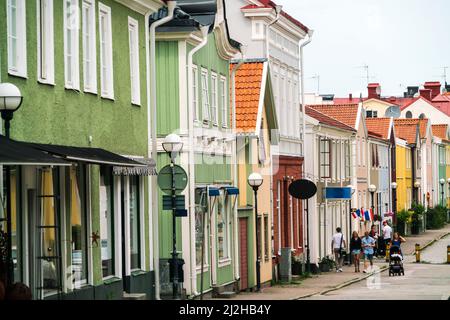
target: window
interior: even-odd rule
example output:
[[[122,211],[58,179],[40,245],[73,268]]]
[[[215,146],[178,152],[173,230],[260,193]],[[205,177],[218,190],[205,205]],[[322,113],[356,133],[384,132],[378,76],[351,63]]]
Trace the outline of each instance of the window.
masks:
[[[377,118],[378,116],[378,112],[373,110],[367,110],[366,113],[366,118]]]
[[[327,139],[320,139],[320,148],[319,152],[320,160],[320,177],[323,178],[330,178],[331,176],[331,166],[330,162],[331,156],[331,141]]]
[[[68,89],[72,89],[79,90],[79,37],[78,0],[64,0],[64,55],[65,87]]]
[[[37,59],[38,69],[38,81],[42,83],[54,84],[54,43],[53,30],[54,32],[53,23],[53,0],[39,0],[37,3],[37,37],[38,55]]]
[[[351,176],[351,145],[350,141],[346,141],[344,145],[345,151],[345,176],[346,178],[350,178]]]
[[[411,119],[413,116],[411,111],[407,111],[406,114],[406,116],[404,117]]]
[[[111,9],[99,2],[99,23],[100,45],[101,85],[101,96],[110,99],[114,99],[113,72],[112,42],[111,12]]]
[[[218,254],[219,260],[225,260],[230,258],[229,250],[230,246],[230,233],[229,222],[230,224],[229,214],[226,202],[227,197],[223,189],[220,189],[220,197],[218,202],[217,225],[218,249]]]
[[[141,247],[140,242],[141,238],[140,229],[141,224],[140,217],[140,196],[139,192],[140,188],[139,177],[137,176],[130,176],[130,198],[129,200],[130,206],[130,266],[131,270],[140,268],[142,263],[141,258]]]
[[[7,31],[8,73],[12,75],[23,77],[27,77],[27,63],[26,40],[26,15],[25,0],[7,0]]]
[[[79,164],[80,165],[70,167],[70,195],[71,203],[70,218],[72,258],[72,263],[74,274],[74,279],[79,283],[87,283],[87,237],[88,233],[87,224],[87,214],[86,205],[87,197],[86,166]]]
[[[217,90],[218,88],[218,81],[216,73],[212,73],[211,76],[211,119],[214,125],[218,125],[218,94]]]
[[[199,112],[198,107],[199,103],[198,102],[198,69],[196,65],[193,65],[192,72],[192,97],[191,97],[194,110],[194,120],[199,120]]]
[[[406,167],[407,169],[411,169],[411,150],[409,149],[407,149],[405,153],[406,159],[405,158]]]
[[[261,121],[261,125],[259,134],[258,147],[258,162],[260,165],[264,165],[266,162],[267,158],[265,141],[264,136],[263,121]]]
[[[210,120],[210,109],[209,111],[210,105],[209,99],[208,78],[208,72],[206,69],[202,69],[201,76],[202,96],[202,112],[203,122],[206,122]]]
[[[196,263],[197,267],[201,267],[202,261],[202,257],[203,259],[204,265],[207,265],[208,257],[208,253],[207,238],[205,235],[207,219],[207,198],[206,189],[202,188],[196,188],[195,193],[195,237],[196,259]],[[201,256],[203,252],[203,257]]]
[[[83,73],[84,91],[96,94],[97,92],[97,69],[96,46],[96,36],[95,13],[95,2],[91,0],[84,0],[82,6],[82,28],[83,62]]]
[[[112,171],[105,166],[101,166],[100,169],[100,228],[101,255],[102,267],[102,276],[105,277],[113,276],[115,274],[114,247],[114,202],[113,198],[114,192],[114,188]]]
[[[140,84],[139,61],[139,34],[138,21],[129,17],[128,19],[129,39],[130,61],[130,68],[131,90],[131,102],[136,105],[140,105]]]
[[[220,98],[222,123],[222,127],[226,128],[228,125],[228,110],[227,95],[226,78],[222,76],[220,79],[220,92],[221,96]]]

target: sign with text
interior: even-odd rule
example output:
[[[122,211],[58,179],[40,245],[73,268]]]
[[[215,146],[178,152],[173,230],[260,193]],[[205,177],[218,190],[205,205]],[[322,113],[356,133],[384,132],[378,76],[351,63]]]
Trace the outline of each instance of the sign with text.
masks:
[[[324,195],[326,200],[349,200],[352,198],[352,194],[351,189],[350,187],[327,187],[326,186]]]

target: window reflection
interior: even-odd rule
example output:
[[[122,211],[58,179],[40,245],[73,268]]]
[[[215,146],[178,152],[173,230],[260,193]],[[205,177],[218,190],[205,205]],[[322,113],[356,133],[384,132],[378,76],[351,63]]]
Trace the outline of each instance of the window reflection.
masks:
[[[131,265],[131,270],[140,268],[141,259],[140,254],[140,232],[139,228],[140,224],[139,199],[139,178],[136,176],[130,176],[130,235]]]
[[[100,170],[100,235],[102,267],[102,273],[103,277],[112,276],[115,272],[114,268],[113,241],[113,180],[111,170],[102,166]]]

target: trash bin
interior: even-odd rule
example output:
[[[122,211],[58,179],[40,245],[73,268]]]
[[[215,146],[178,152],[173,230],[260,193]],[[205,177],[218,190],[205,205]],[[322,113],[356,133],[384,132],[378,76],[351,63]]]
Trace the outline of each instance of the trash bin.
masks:
[[[177,270],[178,281],[179,283],[183,283],[184,281],[184,277],[183,266],[185,263],[183,259],[175,259],[175,263],[174,264],[174,259],[170,259],[168,260],[170,267],[170,282],[173,282],[174,278],[174,271],[176,266]]]

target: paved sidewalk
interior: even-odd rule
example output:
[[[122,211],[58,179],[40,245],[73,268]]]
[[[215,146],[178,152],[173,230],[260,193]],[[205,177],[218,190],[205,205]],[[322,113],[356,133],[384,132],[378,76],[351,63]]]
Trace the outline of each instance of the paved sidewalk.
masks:
[[[293,300],[324,293],[338,289],[363,280],[370,277],[372,274],[358,273],[354,273],[354,266],[343,266],[343,272],[339,273],[333,272],[323,273],[319,275],[313,275],[309,278],[300,280],[300,284],[278,285],[261,289],[260,293],[250,292],[243,292],[232,298],[226,300]],[[450,225],[446,225],[443,229],[437,230],[430,230],[423,234],[416,236],[410,236],[406,238],[406,243],[402,244],[404,254],[411,255],[415,253],[415,244],[418,243],[423,247],[450,233]],[[375,259],[374,262],[376,272],[381,272],[387,269],[388,265],[383,259]],[[361,272],[363,268],[363,264],[361,259]]]

